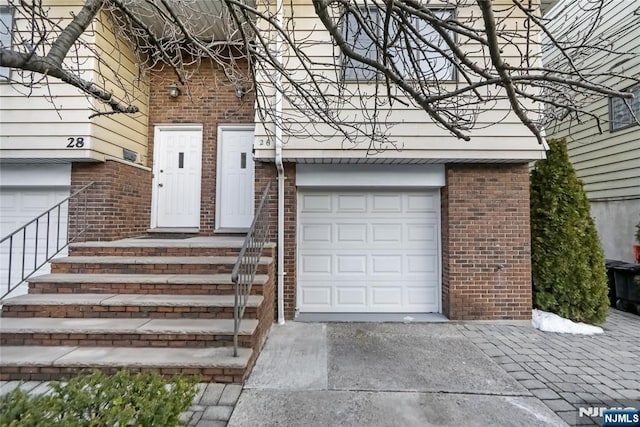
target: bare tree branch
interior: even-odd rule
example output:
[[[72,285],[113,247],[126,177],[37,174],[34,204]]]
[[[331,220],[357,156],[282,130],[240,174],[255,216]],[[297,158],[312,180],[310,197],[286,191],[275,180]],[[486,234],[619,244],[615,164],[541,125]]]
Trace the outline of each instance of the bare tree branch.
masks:
[[[86,0],[71,19],[55,16],[43,1],[8,0],[21,27],[0,29],[13,35],[12,45],[0,47],[0,65],[18,71],[12,80],[29,90],[53,77],[73,86],[109,107],[95,110],[92,116],[137,112],[136,97],[130,93],[132,84],[118,75],[118,67],[108,64],[92,41],[94,24],[105,16],[116,39],[133,48],[141,75],[156,73],[166,67],[173,69],[174,79],[188,90],[203,61],[210,61],[225,72],[226,82],[240,94],[255,91],[257,116],[269,133],[276,118],[272,100],[274,90],[281,93],[288,110],[279,123],[286,135],[300,139],[341,137],[346,148],[366,144],[369,153],[402,148],[402,141],[394,140],[394,129],[402,120],[393,110],[421,111],[425,120],[468,142],[476,129],[506,121],[519,120],[542,144],[544,128],[562,120],[601,119],[589,110],[592,103],[607,97],[631,98],[623,89],[640,81],[640,76],[615,68],[631,55],[615,41],[640,28],[640,21],[629,19],[619,28],[603,33],[602,24],[609,3],[602,0],[581,0],[577,5],[579,19],[566,17],[561,13],[543,17],[535,0],[444,0],[437,5],[417,0],[309,0],[308,5],[290,0],[279,12],[273,0],[214,0],[207,2],[192,0]],[[99,83],[85,76],[84,64],[91,59],[106,75]],[[493,124],[478,119],[489,111],[499,111]],[[276,39],[281,40],[282,61],[277,51]],[[546,59],[541,61],[543,47]]]

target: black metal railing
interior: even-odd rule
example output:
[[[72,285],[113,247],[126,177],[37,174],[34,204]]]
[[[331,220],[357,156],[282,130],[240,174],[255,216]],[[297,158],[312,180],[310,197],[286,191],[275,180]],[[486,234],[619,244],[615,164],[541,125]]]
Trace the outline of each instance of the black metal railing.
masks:
[[[250,294],[252,285],[256,274],[264,245],[269,236],[270,223],[269,225],[268,211],[265,206],[272,183],[268,183],[263,193],[258,207],[255,213],[254,219],[248,232],[232,272],[232,280],[235,289],[234,312],[234,326],[233,349],[234,357],[238,355],[238,337],[240,325]]]
[[[1,273],[2,281],[0,291],[0,299],[4,298],[29,278],[72,242],[79,240],[87,232],[87,191],[95,182],[91,182],[43,213],[0,240],[0,251],[3,255]],[[75,215],[68,215],[72,210]]]

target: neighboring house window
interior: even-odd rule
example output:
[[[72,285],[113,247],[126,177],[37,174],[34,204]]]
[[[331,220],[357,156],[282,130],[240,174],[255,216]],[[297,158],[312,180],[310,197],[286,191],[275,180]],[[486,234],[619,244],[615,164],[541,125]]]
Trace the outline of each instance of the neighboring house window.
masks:
[[[11,9],[7,7],[0,7],[0,46],[4,48],[10,48],[12,40],[12,18],[13,18]],[[0,80],[5,80],[9,79],[10,71],[9,67],[0,67]]]
[[[637,121],[640,120],[640,85],[625,90],[633,93],[634,97],[630,99],[628,98],[610,98],[609,103],[609,112],[610,132],[613,132],[631,127],[637,125]]]
[[[420,79],[447,80],[455,80],[455,69],[453,65],[438,49],[450,56],[451,50],[442,37],[428,22],[414,17],[408,17],[415,31],[404,31],[399,28],[397,20],[393,20],[388,31],[389,45],[388,55],[400,74],[406,79],[417,79],[416,69],[419,69]],[[378,8],[362,8],[359,16],[362,21],[375,23],[362,27],[354,14],[348,14],[343,27],[346,42],[360,55],[375,61],[382,62],[382,53],[377,45],[383,39],[384,23],[384,14]],[[365,64],[343,57],[344,77],[347,80],[371,80],[377,78],[377,72]],[[453,18],[453,10],[434,10],[433,13],[440,19]],[[429,41],[434,47],[427,46],[420,38]],[[379,42],[374,44],[373,37]]]

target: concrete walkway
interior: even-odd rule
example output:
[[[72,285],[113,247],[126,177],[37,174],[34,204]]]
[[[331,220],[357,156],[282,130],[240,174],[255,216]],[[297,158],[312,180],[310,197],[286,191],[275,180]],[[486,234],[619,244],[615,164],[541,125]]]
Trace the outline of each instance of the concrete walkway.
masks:
[[[274,326],[267,343],[229,421],[229,426],[293,426],[297,425],[320,426],[431,426],[511,426],[515,424],[531,426],[566,425],[550,409],[467,339],[455,324],[402,324],[360,323],[310,324],[291,322],[283,326]]]

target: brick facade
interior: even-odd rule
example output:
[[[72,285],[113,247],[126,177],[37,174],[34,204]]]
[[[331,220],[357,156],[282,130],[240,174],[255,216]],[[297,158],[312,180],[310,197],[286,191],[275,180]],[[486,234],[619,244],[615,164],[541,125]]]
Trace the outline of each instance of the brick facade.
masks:
[[[175,79],[174,72],[168,67],[162,71],[154,72],[151,83],[149,114],[149,166],[153,167],[153,126],[160,124],[203,124],[203,134],[200,235],[212,235],[215,227],[215,203],[217,158],[217,134],[219,125],[244,124],[254,124],[254,97],[251,91],[240,98],[236,96],[235,88],[229,84],[221,67],[203,62],[190,80],[189,89],[181,88],[181,95],[176,98],[171,98],[168,93],[168,87]]]
[[[296,165],[292,163],[285,163],[285,193],[284,256],[285,260],[284,267],[284,306],[285,318],[289,320],[294,318],[296,305],[296,285],[297,238],[296,240],[297,214]],[[256,203],[259,202],[267,182],[271,182],[270,196],[268,202],[270,225],[270,238],[272,242],[277,242],[277,193],[278,189],[277,172],[274,163],[256,162],[255,183]],[[277,302],[274,306],[275,317],[277,315]],[[277,299],[277,287],[276,287],[275,295]],[[277,256],[277,251],[274,251],[274,256]],[[277,259],[276,261],[276,275],[277,273]]]
[[[71,200],[69,210],[69,228],[70,236],[76,236],[86,223],[88,228],[81,240],[106,241],[143,234],[149,227],[151,203],[151,184],[152,176],[151,171],[132,164],[108,159],[105,163],[73,163],[71,174],[71,193],[94,181],[93,186],[86,190],[86,206],[84,196]]]
[[[529,212],[529,179],[527,164],[504,165],[448,164],[446,174],[446,187],[442,189],[441,198],[442,213],[443,313],[451,319],[464,320],[488,319],[493,320],[530,320],[532,308]]]

